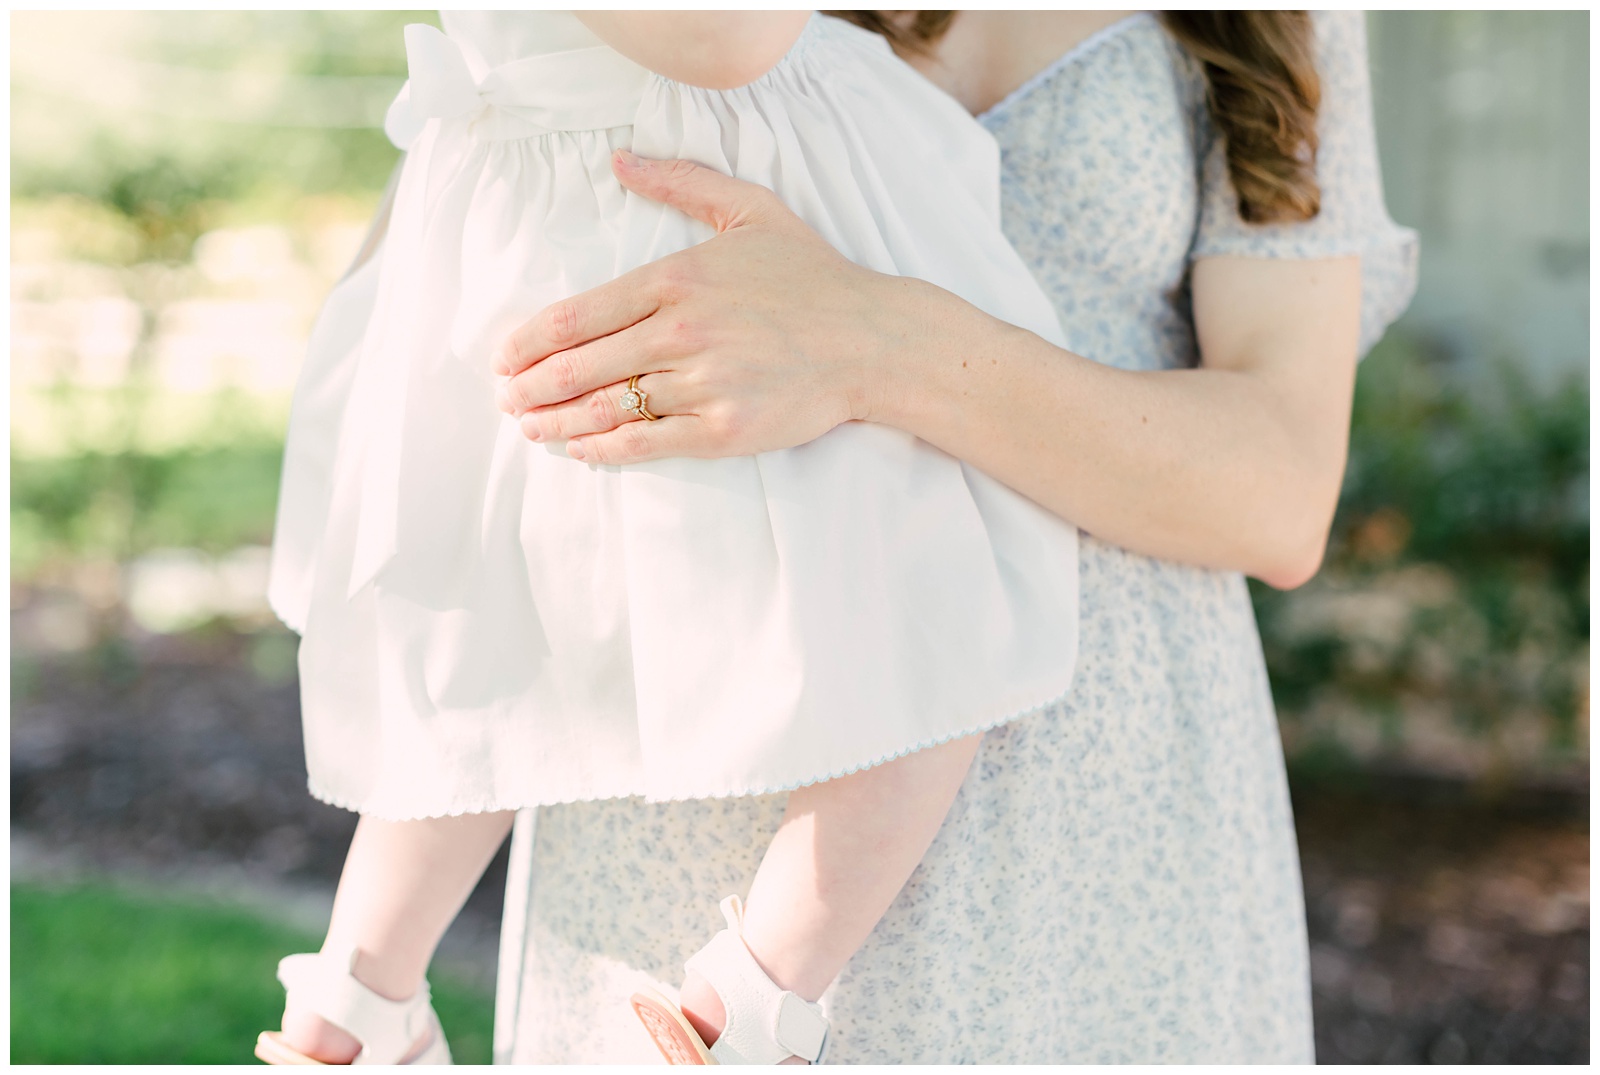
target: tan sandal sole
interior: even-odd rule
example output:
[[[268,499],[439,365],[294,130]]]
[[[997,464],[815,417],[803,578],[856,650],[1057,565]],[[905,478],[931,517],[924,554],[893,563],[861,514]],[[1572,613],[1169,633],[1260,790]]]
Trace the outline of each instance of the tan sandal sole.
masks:
[[[718,1063],[680,1009],[655,991],[646,989],[632,995],[630,1003],[668,1064],[679,1065],[713,1065]]]
[[[269,1064],[308,1065],[329,1066],[296,1050],[283,1041],[279,1032],[263,1031],[258,1037],[255,1049],[255,1056]],[[419,1049],[414,1049],[415,1053],[424,1052],[429,1047],[425,1045]],[[402,1063],[408,1066],[414,1062],[409,1060]]]
[[[262,1031],[258,1038],[254,1052],[255,1056],[268,1064],[285,1065],[310,1065],[325,1066],[321,1062],[307,1056],[285,1043],[276,1031]]]

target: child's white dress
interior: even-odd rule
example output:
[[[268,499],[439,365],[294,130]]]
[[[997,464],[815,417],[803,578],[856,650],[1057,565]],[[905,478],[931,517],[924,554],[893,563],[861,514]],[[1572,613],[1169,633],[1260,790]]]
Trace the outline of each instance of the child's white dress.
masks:
[[[444,12],[444,33],[419,24],[405,30],[410,78],[391,108],[386,130],[407,155],[378,255],[335,288],[317,321],[290,423],[269,598],[282,620],[301,633],[300,666],[309,785],[317,798],[385,818],[410,818],[634,795],[660,800],[776,791],[835,776],[1016,717],[1066,693],[1077,652],[1077,531],[1013,491],[915,437],[884,426],[850,422],[800,447],[745,457],[598,467],[568,458],[562,446],[530,443],[493,402],[492,350],[547,304],[710,237],[712,229],[621,188],[608,162],[617,147],[651,158],[687,158],[770,188],[845,256],[874,270],[920,277],[1060,344],[1054,309],[999,230],[997,145],[962,108],[893,55],[881,37],[817,14],[779,65],[749,86],[723,92],[694,88],[648,72],[602,44],[568,12]]]

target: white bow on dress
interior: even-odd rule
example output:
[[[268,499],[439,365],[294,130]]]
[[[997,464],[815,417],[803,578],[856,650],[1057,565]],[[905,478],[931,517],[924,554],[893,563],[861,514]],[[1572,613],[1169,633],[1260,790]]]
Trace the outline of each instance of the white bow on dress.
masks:
[[[424,23],[404,27],[409,77],[388,109],[383,127],[396,147],[407,150],[428,120],[464,120],[480,136],[491,139],[534,136],[556,130],[603,129],[631,124],[652,73],[606,46],[543,54],[489,68],[439,29]],[[491,121],[502,116],[521,121],[497,124]]]

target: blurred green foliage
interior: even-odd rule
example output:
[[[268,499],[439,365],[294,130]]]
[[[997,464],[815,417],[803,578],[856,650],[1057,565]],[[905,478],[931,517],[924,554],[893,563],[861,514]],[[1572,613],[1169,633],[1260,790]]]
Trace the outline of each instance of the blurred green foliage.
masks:
[[[1474,571],[1538,562],[1586,608],[1587,592],[1579,587],[1589,568],[1589,402],[1587,377],[1576,373],[1553,392],[1535,393],[1526,375],[1509,359],[1494,366],[1490,385],[1462,385],[1417,343],[1398,331],[1363,365],[1357,389],[1349,470],[1334,531],[1344,566],[1362,562],[1362,550],[1352,534],[1361,519],[1387,507],[1405,510],[1409,523],[1404,555]]]
[[[231,206],[258,205],[265,219],[292,198],[321,193],[366,195],[382,189],[399,154],[373,122],[381,118],[381,100],[398,90],[406,74],[403,25],[413,22],[439,23],[435,11],[283,11],[35,12],[13,13],[13,46],[11,191],[14,200],[72,195],[117,210],[144,239],[143,258],[183,259],[191,242]],[[204,83],[173,101],[125,102],[72,95],[95,76],[96,56],[202,79],[211,70],[218,97],[232,79],[245,72],[281,90],[235,121],[191,115],[183,97],[206,97]],[[324,92],[333,121],[365,106],[368,126],[317,125],[316,94]],[[49,70],[71,62],[85,68],[80,78],[56,81]],[[350,100],[363,79],[373,83],[363,91],[376,105]]]
[[[214,903],[91,885],[60,888],[14,883],[11,890],[11,1062],[15,1064],[253,1064],[256,1035],[280,1025],[285,993],[275,977],[277,960],[293,952],[317,951],[321,939],[260,920],[244,911]],[[434,1001],[457,1063],[484,1064],[490,1062],[493,999],[430,974]]]
[[[1576,374],[1554,391],[1535,392],[1518,366],[1505,361],[1488,381],[1465,382],[1419,342],[1395,331],[1363,364],[1357,383],[1348,470],[1322,573],[1303,589],[1286,593],[1251,584],[1279,713],[1288,723],[1319,701],[1338,694],[1370,714],[1388,740],[1402,740],[1408,701],[1443,701],[1461,731],[1481,736],[1498,734],[1513,719],[1539,725],[1553,760],[1575,757],[1586,734],[1589,621],[1589,400],[1587,379]],[[1305,615],[1307,608],[1335,607],[1339,601],[1389,625],[1367,631],[1336,614]]]
[[[12,473],[12,573],[28,578],[53,558],[122,560],[159,547],[194,547],[216,554],[244,545],[270,542],[282,449],[281,442],[257,441],[212,448],[185,449],[168,453],[96,452],[62,458],[13,460]]]
[[[33,404],[51,409],[44,422],[60,432],[55,451],[40,455],[13,450],[11,469],[11,568],[14,579],[27,580],[48,567],[84,560],[123,562],[157,547],[196,547],[212,554],[270,541],[281,466],[283,424],[278,415],[241,391],[226,391],[190,397],[164,395],[137,381],[111,389],[88,390],[61,383]],[[177,438],[169,436],[175,426],[184,427]]]

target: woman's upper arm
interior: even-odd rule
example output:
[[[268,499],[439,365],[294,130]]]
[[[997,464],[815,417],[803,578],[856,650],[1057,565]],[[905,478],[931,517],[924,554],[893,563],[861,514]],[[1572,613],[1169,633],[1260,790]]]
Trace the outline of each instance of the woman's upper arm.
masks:
[[[1198,272],[1205,259],[1220,256],[1269,259],[1287,264],[1296,260],[1360,256],[1360,301],[1357,352],[1363,356],[1409,303],[1416,283],[1417,236],[1413,230],[1395,225],[1386,208],[1377,153],[1363,11],[1322,11],[1313,14],[1317,42],[1316,57],[1322,92],[1317,125],[1319,140],[1315,169],[1321,193],[1321,209],[1315,218],[1302,222],[1251,224],[1240,219],[1235,190],[1228,175],[1224,144],[1202,104],[1197,126],[1197,153],[1202,166],[1199,217],[1192,253]]]
[[[578,12],[577,17],[608,45],[644,67],[673,80],[712,89],[731,89],[753,81],[777,64],[796,42],[811,13],[807,11],[724,11],[700,12],[642,11]]]
[[[1203,368],[1247,373],[1263,386],[1296,451],[1301,452],[1330,518],[1344,469],[1355,365],[1409,301],[1416,279],[1416,234],[1392,222],[1385,207],[1376,150],[1363,12],[1318,12],[1314,18],[1322,93],[1318,121],[1317,179],[1321,192],[1321,209],[1313,220],[1261,225],[1242,221],[1227,168],[1224,145],[1206,113],[1199,118],[1197,152],[1202,162],[1199,221],[1191,256],[1191,285],[1196,336]]]
[[[1203,259],[1193,265],[1192,286],[1194,321],[1202,368],[1247,374],[1262,386],[1313,482],[1330,518],[1342,482],[1359,339],[1361,288],[1360,258],[1351,256],[1306,260],[1222,256]]]

